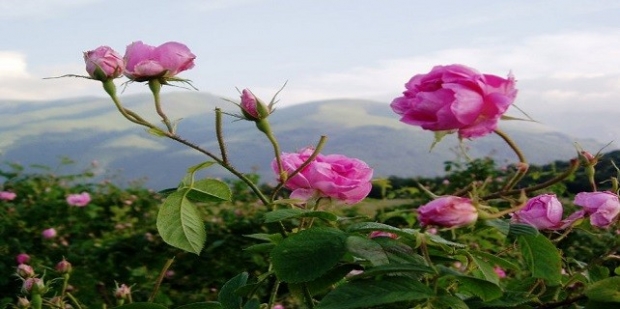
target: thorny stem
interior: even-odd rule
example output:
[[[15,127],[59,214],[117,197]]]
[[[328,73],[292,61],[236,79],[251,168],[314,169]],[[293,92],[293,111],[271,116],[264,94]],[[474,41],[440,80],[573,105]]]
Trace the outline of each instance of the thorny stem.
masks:
[[[287,181],[299,173],[313,161],[318,155],[324,146],[327,140],[327,136],[321,136],[319,141],[310,157],[304,162],[294,171],[290,174],[288,176],[286,180],[281,180],[279,184],[275,188],[271,198],[273,201],[279,190],[285,185]]]
[[[111,98],[115,105],[119,111],[125,118],[134,123],[153,129],[157,129],[155,126],[146,121],[138,115],[130,110],[127,109],[122,106],[120,101],[116,95],[116,87],[112,80],[107,81],[103,82],[103,87],[106,92]]]
[[[278,174],[280,178],[284,181],[289,178],[285,173],[282,164],[280,147],[278,142],[272,132],[269,123],[266,118],[256,122],[257,127],[266,135],[273,147],[277,165],[278,169]]]
[[[156,111],[161,117],[168,130],[168,132],[174,134],[174,128],[171,123],[167,116],[163,111],[161,107],[160,92],[162,86],[161,82],[157,79],[152,79],[147,82],[153,94]]]
[[[174,261],[174,258],[172,258],[167,260],[167,261],[164,265],[156,281],[155,286],[151,294],[148,299],[148,302],[153,302],[154,299],[157,294],[159,289],[168,269]]]
[[[223,136],[222,127],[223,127],[222,122],[222,112],[220,108],[216,108],[215,111],[216,118],[215,116],[216,123],[215,121],[216,136],[220,150],[222,161],[226,164],[228,164],[228,162],[226,150]]]
[[[502,189],[502,191],[506,191],[511,189],[526,175],[527,171],[527,161],[524,155],[520,149],[516,144],[507,134],[497,128],[494,132],[504,140],[516,154],[522,166],[518,168],[516,174],[507,183]]]
[[[525,188],[519,189],[514,189],[507,191],[502,191],[490,194],[481,198],[481,200],[488,200],[498,198],[504,196],[509,196],[519,194],[522,192],[528,193],[531,192],[546,188],[562,181],[571,175],[577,170],[580,165],[579,160],[571,160],[569,168],[563,173],[554,178],[539,184]]]

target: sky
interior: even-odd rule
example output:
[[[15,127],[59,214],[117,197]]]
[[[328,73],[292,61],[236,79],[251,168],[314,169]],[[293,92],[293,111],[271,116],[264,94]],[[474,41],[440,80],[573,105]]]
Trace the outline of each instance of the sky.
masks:
[[[178,0],[174,1],[132,0],[0,0],[0,22],[4,25],[0,42],[0,100],[35,102],[85,96],[105,96],[98,82],[75,78],[42,79],[67,74],[85,74],[82,53],[106,44],[124,55],[127,44],[140,40],[147,44],[158,45],[168,41],[185,43],[197,57],[192,70],[181,73],[180,77],[191,79],[200,91],[231,98],[238,97],[236,88],[249,88],[258,96],[267,100],[287,81],[278,104],[284,106],[316,100],[340,98],[362,98],[389,102],[404,90],[404,85],[413,75],[428,72],[434,65],[461,63],[484,73],[505,76],[512,72],[516,78],[519,95],[515,105],[550,120],[561,111],[584,112],[620,111],[620,0],[554,0],[544,1],[532,0],[510,1],[483,0],[453,1],[383,0]],[[132,83],[124,94],[143,93],[147,88]]]

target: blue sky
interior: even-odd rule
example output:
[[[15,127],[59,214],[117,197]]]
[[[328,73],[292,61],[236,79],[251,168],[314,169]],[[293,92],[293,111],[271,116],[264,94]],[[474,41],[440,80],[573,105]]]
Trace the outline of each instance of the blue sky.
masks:
[[[59,0],[0,0],[0,21],[5,25],[0,43],[0,99],[21,100],[47,100],[89,95],[104,95],[96,82],[78,79],[42,80],[43,77],[67,74],[84,74],[82,52],[107,44],[122,53],[130,42],[140,40],[154,46],[171,40],[185,43],[197,56],[195,68],[180,75],[193,81],[198,90],[222,96],[236,97],[235,87],[252,89],[254,93],[267,99],[287,80],[288,85],[281,95],[281,106],[321,99],[349,97],[374,99],[388,102],[403,91],[403,84],[414,74],[427,72],[436,64],[463,63],[486,73],[506,76],[511,70],[517,79],[520,91],[517,105],[529,111],[552,112],[559,109],[591,111],[619,110],[620,92],[620,2],[615,0],[498,1],[494,0],[447,1],[385,0],[314,0],[179,0],[175,1]],[[143,92],[145,87],[131,84],[127,94]]]

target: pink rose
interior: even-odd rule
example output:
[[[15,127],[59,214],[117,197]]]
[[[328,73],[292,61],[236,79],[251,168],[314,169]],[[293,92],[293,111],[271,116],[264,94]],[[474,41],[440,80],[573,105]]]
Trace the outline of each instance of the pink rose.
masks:
[[[0,191],[0,200],[9,201],[14,200],[16,197],[16,193],[8,191]]]
[[[51,239],[57,236],[57,231],[53,228],[49,228],[42,231],[42,237],[46,239]]]
[[[84,52],[84,58],[86,65],[86,70],[91,77],[98,80],[103,81],[119,77],[123,73],[124,67],[124,62],[121,56],[114,50],[107,46],[101,46],[93,50]]]
[[[594,226],[604,228],[609,227],[617,218],[620,211],[620,204],[618,196],[611,192],[605,191],[603,192],[582,192],[577,194],[574,199],[574,204],[583,207],[586,214],[590,215],[590,223]]]
[[[458,131],[459,138],[472,138],[484,136],[496,129],[498,121],[515,99],[517,91],[514,87],[515,83],[514,78],[511,74],[505,79],[494,75],[482,74],[471,68],[461,65],[455,64],[446,66],[435,66],[429,73],[416,75],[405,85],[406,89],[401,97],[394,99],[391,105],[394,112],[402,116],[400,121],[412,125],[420,126],[424,129],[435,131]]]
[[[63,260],[62,260],[56,264],[55,269],[58,273],[62,274],[66,274],[71,272],[72,270],[72,264],[65,259],[63,257]]]
[[[540,230],[547,229],[556,229],[560,228],[562,224],[563,206],[554,194],[543,194],[528,200],[525,207],[513,213],[512,221],[518,223],[528,224]]]
[[[29,278],[34,276],[35,274],[34,270],[30,265],[24,264],[19,264],[17,268],[17,275],[18,275],[23,278]]]
[[[193,68],[195,56],[186,45],[176,42],[168,42],[156,47],[145,44],[138,40],[127,46],[126,52],[124,57],[126,66],[125,75],[129,78],[136,81],[146,81],[151,79],[173,77],[183,71]]]
[[[506,274],[504,270],[499,266],[495,266],[493,269],[493,270],[497,275],[500,278],[505,278],[506,276]]]
[[[16,260],[18,265],[21,264],[26,264],[30,261],[30,257],[28,254],[24,253],[21,253],[16,256]]]
[[[372,187],[371,182],[373,171],[366,163],[358,159],[350,158],[343,155],[336,154],[330,155],[323,155],[319,154],[315,159],[299,173],[287,180],[285,186],[292,190],[290,198],[307,200],[313,197],[328,197],[340,200],[347,204],[353,204],[361,201],[367,196]],[[281,157],[284,170],[290,174],[303,164],[304,161],[309,158],[314,150],[307,148],[297,153],[283,153]],[[279,174],[278,167],[275,159],[272,163],[272,168],[276,174]]]
[[[428,225],[436,225],[444,227],[459,227],[471,224],[477,220],[478,214],[477,210],[472,204],[471,199],[454,196],[442,196],[422,206],[417,209],[418,218],[423,226]]]
[[[83,192],[79,194],[72,194],[68,195],[66,199],[67,203],[71,206],[83,207],[87,205],[91,200],[91,198],[88,192]]]

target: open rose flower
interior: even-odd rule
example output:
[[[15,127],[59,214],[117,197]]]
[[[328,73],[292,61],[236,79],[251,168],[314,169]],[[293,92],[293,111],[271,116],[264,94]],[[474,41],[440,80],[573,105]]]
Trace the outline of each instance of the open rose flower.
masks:
[[[358,159],[352,158],[337,154],[329,155],[319,155],[299,173],[287,180],[285,187],[292,190],[290,198],[306,200],[315,197],[329,197],[342,201],[347,204],[353,204],[361,201],[367,196],[372,187],[371,182],[373,171],[366,163]],[[303,162],[311,156],[313,149],[307,148],[297,153],[283,153],[281,157],[284,170],[290,174],[303,164]],[[276,174],[279,174],[277,163],[275,159],[272,163],[272,168]]]
[[[90,194],[87,192],[83,192],[79,194],[71,194],[67,196],[66,201],[70,206],[84,207],[85,206],[89,204],[91,200]]]
[[[129,79],[137,81],[145,81],[153,79],[166,78],[174,77],[179,73],[194,67],[194,60],[196,57],[189,49],[186,45],[176,42],[168,42],[156,47],[142,43],[140,40],[127,46],[125,56],[125,74]]]
[[[116,78],[123,74],[124,66],[124,60],[118,53],[108,46],[101,46],[93,50],[84,52],[84,58],[86,66],[86,70],[91,78],[103,81]]]
[[[574,204],[583,207],[584,211],[590,216],[590,223],[594,226],[604,228],[608,227],[613,223],[614,223],[620,213],[620,204],[618,196],[611,192],[606,191],[602,192],[582,192],[577,194],[574,199]]]
[[[554,194],[543,194],[528,200],[525,207],[513,213],[512,218],[512,222],[527,224],[532,226],[539,230],[550,229],[552,230],[560,228],[562,224],[563,206]]]
[[[405,85],[406,89],[401,97],[395,98],[391,104],[393,111],[401,116],[401,121],[411,125],[421,126],[423,129],[435,131],[458,131],[459,138],[472,138],[484,136],[496,129],[498,121],[513,102],[517,93],[514,78],[510,75],[506,79],[494,75],[482,74],[471,68],[457,64],[445,66],[435,66],[429,73],[416,75]]]
[[[418,217],[422,225],[435,225],[445,227],[459,227],[468,225],[475,222],[478,218],[478,214],[477,210],[470,199],[456,196],[442,196],[422,206],[417,209]]]

